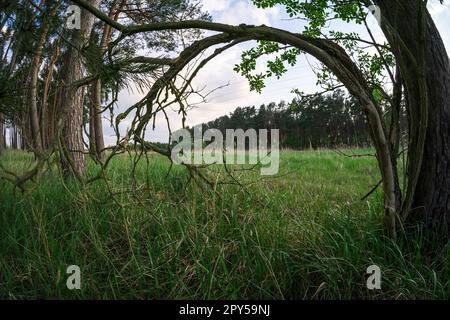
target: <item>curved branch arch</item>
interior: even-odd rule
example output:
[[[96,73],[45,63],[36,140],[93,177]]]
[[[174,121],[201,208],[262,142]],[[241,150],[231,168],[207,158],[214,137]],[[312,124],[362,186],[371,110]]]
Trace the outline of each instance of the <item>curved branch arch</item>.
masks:
[[[238,43],[253,40],[260,40],[271,41],[294,47],[314,57],[330,69],[354,97],[358,99],[365,112],[371,136],[376,150],[379,168],[382,175],[385,207],[385,223],[392,239],[396,237],[396,225],[397,215],[401,207],[400,191],[393,151],[389,142],[389,135],[385,127],[380,109],[372,94],[371,90],[362,73],[341,46],[327,39],[312,38],[273,27],[245,25],[234,26],[225,24],[197,20],[174,22],[155,23],[131,26],[125,26],[110,18],[84,0],[72,0],[114,28],[121,32],[119,38],[110,45],[115,45],[127,37],[138,33],[167,30],[198,29],[219,32],[219,34],[205,38],[194,43],[183,51],[161,78],[157,80],[144,99],[131,107],[117,118],[117,122],[124,118],[133,110],[137,109],[137,115],[133,121],[134,132],[129,132],[138,139],[154,114],[153,104],[161,89],[168,85],[186,65],[206,49],[218,44],[234,41]],[[148,108],[142,116],[138,115],[144,105]]]

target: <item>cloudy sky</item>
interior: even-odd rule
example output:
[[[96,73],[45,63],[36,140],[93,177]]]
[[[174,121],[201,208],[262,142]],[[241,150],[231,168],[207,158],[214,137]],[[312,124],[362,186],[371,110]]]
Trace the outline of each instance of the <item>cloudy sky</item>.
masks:
[[[246,80],[233,71],[233,66],[239,62],[242,51],[251,48],[256,42],[249,42],[230,49],[215,59],[202,69],[195,80],[194,86],[201,88],[206,87],[204,93],[226,84],[230,84],[207,97],[207,102],[199,105],[188,113],[187,125],[193,125],[208,121],[229,113],[239,106],[258,106],[265,103],[291,100],[294,96],[291,92],[294,87],[308,93],[313,93],[319,90],[315,85],[315,77],[311,70],[311,66],[318,64],[313,58],[302,56],[294,67],[289,68],[288,72],[280,79],[269,79],[266,83],[266,87],[261,94],[250,91]],[[290,19],[281,5],[271,9],[257,9],[250,0],[203,0],[203,6],[212,16],[214,21],[236,25],[243,23],[257,25],[263,24],[296,32],[302,32],[305,22]],[[450,37],[448,33],[450,29],[450,0],[446,0],[444,5],[440,5],[438,0],[431,0],[429,7],[449,51],[450,51]],[[168,142],[168,132],[164,118],[161,116],[157,118],[155,131],[147,133],[147,139],[153,141]],[[144,95],[137,92],[124,91],[120,94],[118,103],[119,110],[123,110],[139,100]],[[328,27],[335,30],[359,32],[368,39],[363,28],[358,26],[335,22]],[[369,24],[379,42],[384,39],[376,21],[373,17],[369,17]],[[168,112],[172,129],[181,128],[181,118],[174,112]],[[114,143],[113,131],[109,126],[109,122],[105,120],[104,124],[106,144]],[[121,128],[121,132],[125,132],[130,119],[126,119]],[[257,66],[260,71],[264,70],[264,61]]]

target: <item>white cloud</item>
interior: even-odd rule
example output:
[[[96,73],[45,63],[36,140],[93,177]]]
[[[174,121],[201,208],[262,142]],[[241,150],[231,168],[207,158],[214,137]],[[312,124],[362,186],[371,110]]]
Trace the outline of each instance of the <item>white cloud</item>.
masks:
[[[212,14],[223,11],[224,10],[230,6],[230,0],[203,0],[202,3],[203,9],[211,14]]]
[[[265,25],[271,26],[276,19],[279,18],[281,10],[279,6],[274,7],[269,9],[260,9],[255,6],[250,0],[236,0],[231,2],[228,6],[223,8],[215,17],[215,21],[230,24],[236,25],[244,23],[247,24],[260,25],[264,24]],[[208,0],[205,2],[209,2]]]
[[[448,10],[450,9],[450,2],[447,0],[442,4],[439,1],[435,0],[434,1],[428,3],[428,9],[431,15],[435,17],[445,12],[448,14]]]
[[[450,51],[450,39],[447,34],[447,30],[450,30],[450,0],[444,0],[444,4],[440,4],[440,1],[435,0],[429,3],[428,8],[440,33],[448,52]]]

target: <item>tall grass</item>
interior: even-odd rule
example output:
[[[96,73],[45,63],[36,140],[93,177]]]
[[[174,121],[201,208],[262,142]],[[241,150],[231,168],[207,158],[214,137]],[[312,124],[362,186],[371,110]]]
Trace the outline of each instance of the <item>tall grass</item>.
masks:
[[[380,178],[373,158],[345,158],[331,151],[282,152],[280,177],[259,181],[243,189],[236,186],[217,184],[216,194],[189,182],[189,176],[183,168],[175,167],[167,175],[170,165],[163,157],[152,155],[149,162],[141,161],[137,168],[138,183],[136,192],[126,192],[130,187],[130,159],[126,156],[115,157],[109,170],[109,187],[117,195],[112,199],[103,180],[84,187],[72,182],[62,183],[55,171],[50,171],[35,184],[29,184],[27,193],[14,192],[11,185],[2,181],[0,187],[0,297],[14,299],[26,298],[199,299],[341,299],[362,298],[366,299],[449,298],[449,254],[438,261],[425,261],[420,240],[410,245],[409,250],[388,240],[382,229],[382,198],[379,190],[366,201],[358,201]],[[32,157],[26,153],[9,152],[0,159],[5,167],[20,172],[30,165]],[[382,269],[382,290],[371,291],[366,288],[366,268],[374,263]],[[66,267],[73,264],[80,266],[82,273],[82,290],[68,290],[66,286]],[[242,170],[239,181],[255,181],[257,174]],[[97,170],[91,162],[89,171],[93,175]]]

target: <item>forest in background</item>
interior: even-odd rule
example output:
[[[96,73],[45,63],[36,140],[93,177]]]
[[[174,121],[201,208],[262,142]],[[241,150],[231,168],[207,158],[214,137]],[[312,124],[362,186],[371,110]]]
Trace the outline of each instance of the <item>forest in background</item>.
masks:
[[[218,129],[224,134],[227,129],[280,129],[280,147],[285,149],[302,150],[306,149],[351,147],[358,148],[366,148],[371,146],[370,138],[367,131],[367,124],[361,108],[357,101],[347,96],[342,90],[337,90],[333,94],[313,96],[309,99],[302,100],[296,99],[288,103],[284,102],[263,104],[258,109],[254,106],[239,107],[229,114],[203,124],[203,130],[212,129]]]

